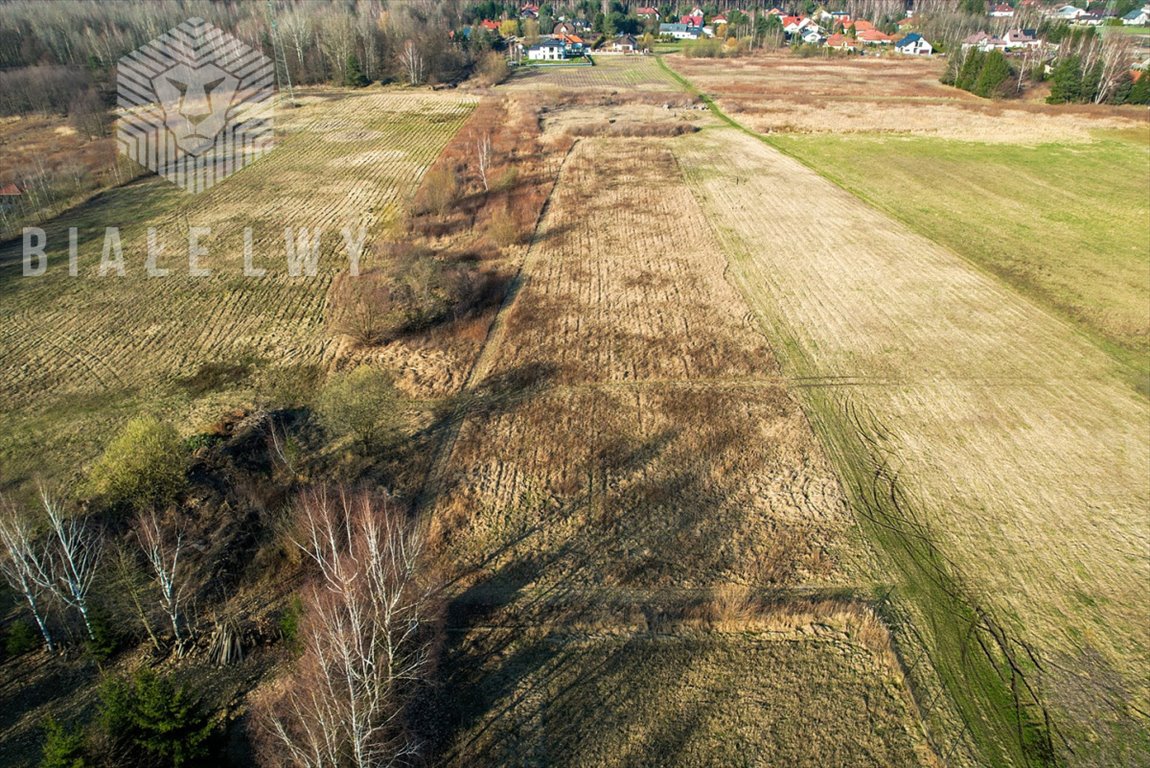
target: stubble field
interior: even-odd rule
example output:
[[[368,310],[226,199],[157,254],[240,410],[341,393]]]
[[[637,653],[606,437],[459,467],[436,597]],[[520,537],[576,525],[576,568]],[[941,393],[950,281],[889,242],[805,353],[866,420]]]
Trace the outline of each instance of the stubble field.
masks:
[[[0,252],[0,368],[5,372],[6,400],[0,427],[0,457],[8,483],[28,482],[32,472],[50,479],[94,455],[101,441],[133,413],[153,411],[199,427],[252,392],[257,372],[266,378],[298,378],[330,364],[339,344],[324,327],[327,289],[336,273],[349,267],[341,228],[358,238],[360,226],[368,233],[360,268],[373,267],[371,246],[397,221],[425,171],[474,107],[473,98],[425,93],[319,94],[304,95],[299,109],[281,110],[278,126],[284,137],[275,152],[204,193],[190,198],[164,180],[149,177],[101,195],[47,224],[49,270],[41,277],[21,277],[21,241],[6,242]],[[290,274],[286,256],[285,227],[322,233],[315,273]],[[98,275],[107,227],[119,227],[125,274]],[[190,277],[187,257],[189,228],[210,228],[200,242],[207,250],[198,265],[212,272],[206,277]],[[162,251],[157,266],[172,269],[167,277],[149,277],[145,271],[150,227]],[[263,277],[244,276],[244,227],[252,227],[252,264],[267,271]],[[68,276],[68,227],[79,228],[78,277]],[[203,390],[203,374],[214,369],[232,372]],[[45,456],[33,446],[51,445]]]
[[[892,546],[910,550],[904,538],[925,533],[936,545],[930,551],[975,605],[990,610],[1004,629],[1034,650],[1039,679],[1059,730],[1083,763],[1144,758],[1147,692],[1141,672],[1150,660],[1150,613],[1140,596],[1150,576],[1147,560],[1150,450],[1145,428],[1150,416],[1145,400],[1123,382],[1112,360],[1058,319],[930,241],[915,234],[757,139],[730,127],[682,140],[677,156],[731,259],[732,276],[785,349],[783,372],[805,381],[808,406],[846,481],[867,492],[886,482],[895,501],[873,500],[890,515],[881,525],[903,525]],[[833,230],[806,227],[810,220],[836,222]],[[856,491],[856,507],[867,507]]]
[[[780,380],[773,353],[724,275],[724,259],[672,156],[670,140],[584,138],[568,154],[510,301],[501,313],[472,376],[473,404],[441,461],[428,514],[435,540],[458,567],[444,660],[445,692],[437,718],[449,726],[435,737],[444,760],[462,765],[480,755],[500,763],[624,764],[641,756],[687,765],[715,764],[722,750],[773,759],[786,755],[803,764],[929,764],[932,759],[888,631],[853,594],[869,592],[873,568],[837,481],[797,403]],[[827,727],[798,732],[785,725],[821,716]],[[789,623],[783,620],[809,599],[819,606]],[[634,698],[620,699],[610,692],[626,677]],[[730,664],[747,664],[752,682],[742,681]],[[837,624],[837,642],[823,642],[820,633]],[[595,107],[574,106],[586,118]],[[602,716],[620,728],[602,728]]]

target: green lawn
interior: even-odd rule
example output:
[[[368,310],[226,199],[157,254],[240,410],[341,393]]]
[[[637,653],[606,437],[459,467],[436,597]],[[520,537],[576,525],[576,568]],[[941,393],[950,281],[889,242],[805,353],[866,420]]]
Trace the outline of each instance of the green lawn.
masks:
[[[1079,327],[1127,367],[1143,392],[1150,391],[1150,130],[1099,132],[1090,144],[1049,144],[1034,146],[964,142],[940,139],[821,135],[772,137],[771,143],[920,232],[996,274]],[[835,222],[819,222],[817,226],[835,226]]]

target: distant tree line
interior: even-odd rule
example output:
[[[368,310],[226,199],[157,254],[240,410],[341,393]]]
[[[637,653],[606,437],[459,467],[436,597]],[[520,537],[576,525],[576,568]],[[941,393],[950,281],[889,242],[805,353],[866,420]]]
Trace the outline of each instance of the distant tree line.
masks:
[[[998,98],[1021,92],[1025,81],[1033,83],[1050,80],[1051,88],[1047,103],[1146,104],[1150,94],[1150,78],[1137,76],[1131,68],[1135,59],[1133,45],[1127,36],[1100,36],[1091,28],[1077,29],[1060,22],[1045,25],[1039,29],[1039,37],[1059,46],[1053,54],[1044,48],[1028,48],[1009,58],[999,50],[985,52],[972,48],[959,49],[949,60],[942,82],[986,98]]]
[[[472,62],[464,46],[454,43],[453,31],[461,21],[454,3],[417,0],[396,4],[381,0],[361,0],[352,4],[335,0],[277,0],[273,2],[219,3],[202,0],[152,0],[146,3],[111,0],[101,2],[14,0],[4,3],[0,35],[0,114],[66,113],[77,94],[94,89],[110,105],[114,68],[118,59],[192,16],[199,16],[277,60],[277,77],[293,84],[329,83],[359,85],[377,81],[412,81],[414,71],[416,84],[455,81],[468,75]]]

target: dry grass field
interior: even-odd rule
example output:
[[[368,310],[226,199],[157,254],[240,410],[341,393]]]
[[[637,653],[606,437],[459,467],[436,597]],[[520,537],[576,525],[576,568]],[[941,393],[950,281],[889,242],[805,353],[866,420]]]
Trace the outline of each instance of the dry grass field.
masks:
[[[1150,610],[1146,603],[1150,446],[1146,431],[1150,408],[1116,376],[1112,360],[1062,322],[946,250],[913,233],[754,137],[725,127],[680,140],[676,154],[731,259],[731,274],[785,350],[783,372],[807,386],[808,404],[832,450],[854,431],[869,455],[836,450],[837,465],[849,483],[887,482],[898,487],[895,512],[934,540],[948,571],[1007,629],[1035,650],[1041,689],[1045,691],[1061,738],[1067,739],[1081,765],[1145,758],[1149,692],[1143,675],[1150,658]],[[809,227],[811,221],[835,221],[835,228]]]
[[[902,767],[934,764],[915,733],[908,730],[907,696],[880,655],[845,637],[858,623],[834,628],[835,617],[820,616],[817,630],[751,623],[737,631],[666,628],[652,634],[645,627],[592,634],[522,632],[506,628],[476,630],[462,639],[457,650],[459,677],[447,683],[471,694],[444,704],[444,716],[455,720],[460,736],[443,758],[444,765],[667,766],[757,765]],[[495,642],[502,652],[489,654]]]
[[[348,261],[340,229],[366,227],[369,247],[395,225],[425,171],[472,110],[474,99],[428,93],[357,94],[312,92],[298,109],[281,111],[278,128],[283,135],[279,148],[261,161],[199,196],[187,197],[168,182],[152,177],[107,192],[46,225],[50,267],[43,277],[21,277],[19,239],[0,247],[0,367],[4,372],[6,402],[0,422],[0,458],[6,483],[26,482],[33,473],[50,478],[94,455],[115,428],[132,413],[155,411],[198,429],[261,386],[258,376],[297,378],[310,368],[330,365],[339,345],[324,325],[327,286]],[[291,276],[285,257],[285,227],[323,229],[316,275]],[[124,276],[99,274],[105,227],[118,227],[124,256]],[[211,228],[199,265],[212,271],[208,277],[189,277],[186,241],[190,226]],[[154,228],[163,251],[157,265],[173,270],[168,277],[149,277],[145,271],[148,228]],[[243,276],[244,226],[253,228],[253,264],[268,271],[264,277]],[[69,226],[79,229],[79,277],[68,275],[67,251]],[[204,391],[197,381],[213,366],[234,372]],[[370,247],[363,254],[361,268],[373,266]]]
[[[595,57],[595,66],[564,66],[546,65],[524,66],[505,87],[512,91],[541,89],[549,91],[582,91],[590,89],[625,89],[631,93],[678,93],[679,89],[673,80],[658,65],[655,57],[619,56],[604,56]]]
[[[772,144],[932,240],[973,261],[1075,324],[1128,370],[1124,377],[1138,390],[1150,395],[1150,305],[1145,294],[1150,268],[1150,182],[1150,122],[1142,108],[1087,105],[1058,107],[1035,103],[987,101],[937,83],[941,64],[922,60],[853,58],[812,61],[773,56],[754,60],[718,64],[682,59],[673,63],[741,125],[766,135]]]
[[[280,148],[194,199],[154,177],[116,188],[47,224],[52,264],[45,277],[20,277],[20,241],[0,244],[0,365],[8,396],[0,418],[0,490],[77,473],[127,417],[157,412],[189,434],[287,384],[369,363],[392,372],[418,430],[348,462],[377,463],[356,477],[389,485],[425,526],[446,605],[435,622],[434,673],[420,686],[413,723],[431,765],[1097,766],[1150,764],[1150,558],[1150,402],[1129,385],[1129,362],[1067,322],[1073,311],[1003,273],[946,227],[924,234],[937,212],[893,217],[901,199],[863,182],[889,172],[881,159],[848,173],[855,154],[898,157],[900,143],[940,142],[890,176],[904,184],[938,147],[996,148],[1005,169],[1055,135],[1061,152],[1083,151],[1086,166],[1056,165],[1066,188],[1098,158],[1099,141],[1127,141],[1130,112],[988,105],[938,86],[935,61],[674,60],[673,66],[730,113],[727,120],[653,57],[600,57],[594,67],[527,68],[495,89],[308,91],[300,107],[279,114]],[[421,269],[465,264],[495,287],[449,322],[366,342],[340,330],[354,304],[340,227],[367,227],[365,301],[390,301],[388,279],[419,281]],[[62,696],[65,664],[46,667],[15,718],[0,718],[5,742],[33,755],[40,708],[77,713],[91,702],[92,664]],[[1146,298],[1135,255],[1122,260],[1103,234],[1084,303]],[[232,715],[253,687],[275,688],[272,660],[291,656],[281,622],[270,654],[255,653],[227,684]],[[316,275],[288,275],[283,226],[324,229]],[[1043,285],[1064,285],[1081,265],[1082,226],[1070,221],[1046,243],[1058,253]],[[127,275],[97,277],[106,226],[120,226]],[[266,624],[291,583],[273,568],[251,594]],[[187,234],[208,226],[207,277],[187,275]],[[148,228],[155,228],[170,277],[144,275]],[[80,227],[79,278],[67,275],[67,226]],[[253,258],[266,277],[243,276],[243,227],[253,227]],[[1058,154],[1030,157],[1040,201],[1052,199],[1041,164]],[[987,226],[977,239],[1025,240],[1017,231]],[[489,138],[495,163],[481,179],[476,156]],[[1032,215],[1021,201],[1005,220]],[[957,223],[978,208],[955,206]],[[1037,250],[1016,259],[1041,265]]]
[[[724,258],[672,155],[672,139],[580,138],[570,150],[512,292],[471,375],[470,404],[438,463],[428,513],[434,539],[456,569],[443,674],[445,731],[433,735],[440,755],[449,763],[551,764],[623,764],[654,760],[689,765],[725,763],[723,755],[752,763],[930,764],[932,758],[885,625],[871,617],[867,632],[842,630],[836,643],[823,644],[816,628],[836,617],[862,615],[847,596],[870,589],[873,567],[838,483],[797,403],[780,380],[772,351],[724,276]],[[596,119],[615,107],[583,99],[545,117],[552,127]],[[813,595],[825,607],[772,636],[778,615]],[[711,631],[730,617],[742,617],[733,635]],[[678,110],[660,110],[649,122],[679,121]],[[826,728],[793,730],[807,718],[824,719]],[[608,693],[624,683],[634,693],[619,699]],[[677,672],[689,657],[698,667]],[[744,663],[755,682],[741,681]],[[555,634],[582,626],[583,635]],[[608,669],[586,666],[606,658]]]
[[[782,54],[722,61],[674,57],[672,67],[713,98],[725,112],[750,129],[766,134],[878,134],[898,136],[919,136],[986,143],[1024,144],[1090,142],[1094,130],[1130,128],[1145,124],[1145,114],[1135,109],[1104,106],[1051,106],[1027,102],[992,102],[939,83],[945,61],[911,57],[802,59]]]

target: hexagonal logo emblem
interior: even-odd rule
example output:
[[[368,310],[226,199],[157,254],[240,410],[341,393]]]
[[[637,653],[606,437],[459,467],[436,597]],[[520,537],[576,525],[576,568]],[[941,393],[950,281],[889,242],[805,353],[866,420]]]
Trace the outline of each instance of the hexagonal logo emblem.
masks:
[[[199,18],[192,18],[119,60],[117,76],[118,117],[117,140],[122,153],[191,193],[202,192],[270,151],[274,142],[273,117],[275,96],[273,63],[257,50]]]

